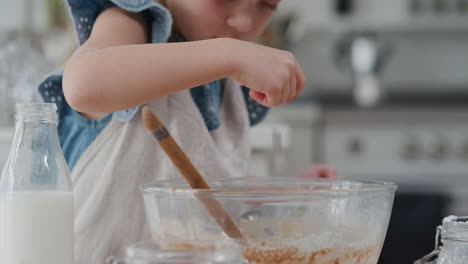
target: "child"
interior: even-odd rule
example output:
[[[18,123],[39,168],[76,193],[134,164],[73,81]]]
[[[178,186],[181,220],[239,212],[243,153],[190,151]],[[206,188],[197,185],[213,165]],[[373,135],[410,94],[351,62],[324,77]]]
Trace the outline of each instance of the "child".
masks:
[[[56,103],[59,109],[59,136],[66,159],[72,172],[75,193],[76,215],[76,264],[104,263],[105,257],[117,253],[124,246],[150,237],[145,220],[139,185],[153,181],[180,177],[171,163],[144,128],[139,113],[141,106],[146,104],[158,114],[174,137],[204,176],[210,179],[218,177],[238,177],[246,175],[249,150],[247,136],[248,128],[264,118],[268,108],[289,103],[300,95],[306,80],[299,64],[291,53],[262,46],[249,42],[259,37],[281,0],[170,0],[158,2],[151,0],[68,0],[79,41],[81,45],[68,62],[63,73],[51,75],[39,87],[45,101]]]

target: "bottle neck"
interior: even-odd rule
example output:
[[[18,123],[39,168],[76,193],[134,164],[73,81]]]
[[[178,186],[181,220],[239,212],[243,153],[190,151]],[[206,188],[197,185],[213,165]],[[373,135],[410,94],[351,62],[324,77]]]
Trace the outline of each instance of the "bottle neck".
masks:
[[[50,190],[55,190],[68,191],[72,189],[68,169],[61,150],[56,127],[56,108],[55,104],[24,104],[16,106],[16,125],[15,134],[10,153],[7,163],[0,179],[0,191],[6,192],[21,191]]]
[[[13,150],[17,151],[24,147],[28,146],[33,151],[40,148],[47,149],[54,148],[55,146],[59,147],[59,141],[57,131],[56,124],[52,122],[39,122],[21,121],[17,121],[15,127],[15,134],[13,140],[12,146]]]
[[[15,114],[16,123],[15,128],[15,134],[12,146],[12,150],[11,154],[16,153],[16,156],[23,155],[23,152],[33,153],[40,152],[60,150],[60,145],[57,133],[56,122],[57,122],[56,105],[47,103],[33,103],[29,104],[17,104]]]

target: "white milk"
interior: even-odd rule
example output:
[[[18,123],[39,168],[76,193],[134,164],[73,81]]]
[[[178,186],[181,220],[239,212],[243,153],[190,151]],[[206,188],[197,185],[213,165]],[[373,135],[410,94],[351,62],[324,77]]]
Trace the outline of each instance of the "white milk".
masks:
[[[74,202],[73,193],[69,192],[44,192],[16,192],[9,194],[0,194],[0,264],[74,264]]]

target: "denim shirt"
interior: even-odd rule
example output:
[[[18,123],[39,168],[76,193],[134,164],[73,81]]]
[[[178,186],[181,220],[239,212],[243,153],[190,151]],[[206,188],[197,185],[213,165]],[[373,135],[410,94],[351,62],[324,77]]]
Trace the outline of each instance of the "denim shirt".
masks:
[[[71,108],[65,99],[62,88],[63,71],[49,75],[39,86],[39,91],[44,101],[57,104],[59,117],[58,132],[62,149],[69,168],[73,168],[81,156],[107,125],[113,117],[124,122],[131,120],[140,107],[133,108],[122,111],[111,113],[99,120],[90,120],[81,115]],[[67,0],[80,46],[89,38],[95,21],[102,12],[111,7],[118,7],[127,11],[136,13],[143,12],[147,13],[151,23],[151,43],[177,42],[184,41],[180,36],[171,35],[173,19],[170,13],[166,8],[152,0]],[[201,86],[190,89],[190,93],[202,116],[209,131],[216,130],[221,124],[220,113],[224,88],[221,79]],[[242,87],[243,92],[249,114],[250,126],[256,125],[266,116],[268,109],[250,98],[248,88]]]

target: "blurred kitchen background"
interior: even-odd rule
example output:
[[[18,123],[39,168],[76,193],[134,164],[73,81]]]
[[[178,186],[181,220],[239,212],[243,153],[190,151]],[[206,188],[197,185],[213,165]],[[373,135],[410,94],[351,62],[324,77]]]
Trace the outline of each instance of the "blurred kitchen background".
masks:
[[[283,0],[273,23],[261,40],[271,46],[285,48],[296,54],[310,81],[300,99],[290,105],[272,110],[266,122],[252,130],[252,151],[251,174],[259,176],[297,175],[312,164],[326,164],[335,167],[340,177],[397,182],[399,186],[389,231],[380,264],[401,264],[410,263],[433,249],[435,228],[446,214],[468,215],[468,0]],[[64,61],[77,46],[63,0],[0,0],[0,167],[6,159],[12,135],[14,102],[39,100],[35,86],[47,72],[59,70]]]

